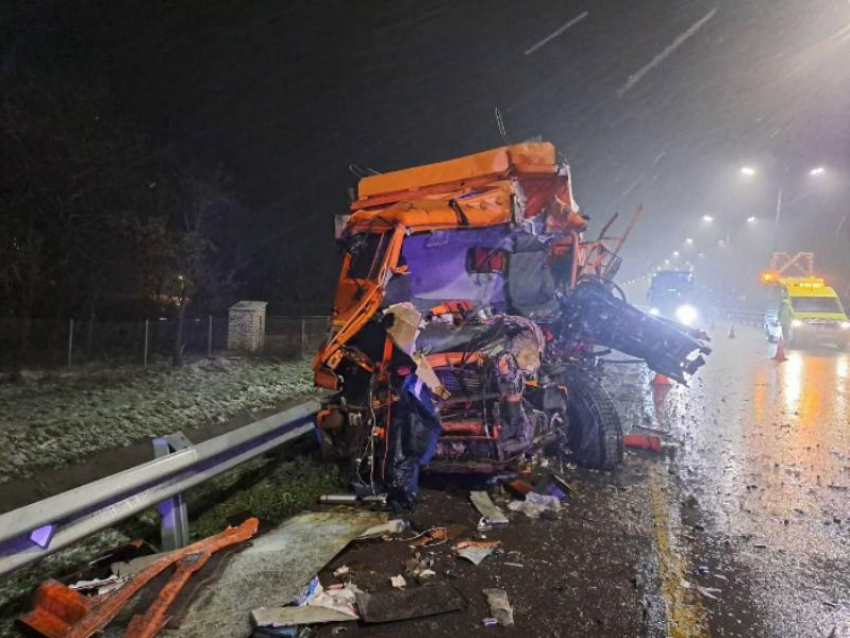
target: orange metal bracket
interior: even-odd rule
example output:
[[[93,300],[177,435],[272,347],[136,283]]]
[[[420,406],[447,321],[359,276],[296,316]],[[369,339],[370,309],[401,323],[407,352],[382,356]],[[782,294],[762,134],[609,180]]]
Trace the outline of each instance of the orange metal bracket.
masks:
[[[217,535],[203,539],[184,548],[172,552],[151,564],[118,590],[97,598],[91,603],[78,593],[55,581],[44,583],[36,593],[35,610],[20,620],[22,625],[48,638],[87,638],[103,630],[116,616],[139,590],[171,565],[178,564],[173,576],[144,615],[133,617],[124,636],[135,638],[155,636],[163,627],[167,621],[168,608],[192,574],[202,568],[212,554],[226,547],[246,541],[256,534],[259,523],[258,519],[252,517],[235,528],[229,528]]]

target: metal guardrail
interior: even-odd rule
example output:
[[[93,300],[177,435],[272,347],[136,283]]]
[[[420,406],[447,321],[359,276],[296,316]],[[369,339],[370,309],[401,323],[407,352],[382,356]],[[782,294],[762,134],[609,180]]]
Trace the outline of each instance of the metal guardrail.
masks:
[[[96,481],[0,515],[0,575],[8,573],[42,558],[144,510],[162,504],[219,474],[314,430],[314,417],[320,406],[318,399],[311,399],[286,410],[245,426]]]
[[[759,311],[742,310],[731,308],[719,308],[717,312],[717,316],[726,320],[743,325],[747,325],[760,328],[764,325],[765,311]]]

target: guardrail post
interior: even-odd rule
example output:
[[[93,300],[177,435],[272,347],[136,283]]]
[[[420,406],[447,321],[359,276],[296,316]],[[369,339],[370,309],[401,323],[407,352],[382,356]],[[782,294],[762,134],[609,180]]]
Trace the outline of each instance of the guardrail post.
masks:
[[[177,494],[166,500],[161,502],[157,506],[161,521],[160,530],[162,551],[171,551],[184,547],[189,544],[189,527],[187,507],[182,494]],[[166,456],[171,453],[191,447],[191,443],[181,431],[175,434],[153,440],[154,453],[156,458]]]

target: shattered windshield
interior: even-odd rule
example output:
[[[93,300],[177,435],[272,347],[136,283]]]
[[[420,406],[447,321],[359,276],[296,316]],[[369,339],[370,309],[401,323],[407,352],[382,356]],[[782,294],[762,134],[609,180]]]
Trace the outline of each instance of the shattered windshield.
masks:
[[[347,244],[346,249],[351,256],[351,260],[348,271],[348,277],[352,279],[365,279],[372,280],[376,279],[385,255],[389,239],[387,234],[367,234],[353,235]]]

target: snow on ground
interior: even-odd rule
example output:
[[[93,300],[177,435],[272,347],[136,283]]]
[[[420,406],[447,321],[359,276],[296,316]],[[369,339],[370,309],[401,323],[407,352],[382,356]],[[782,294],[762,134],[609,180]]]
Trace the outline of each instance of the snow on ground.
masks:
[[[249,411],[271,408],[286,400],[310,393],[313,389],[309,362],[303,360],[279,362],[244,359],[215,358],[202,360],[178,369],[163,364],[146,368],[123,368],[58,378],[0,384],[0,483],[31,475],[40,470],[72,464],[91,453],[125,446],[131,443],[218,421]]]

